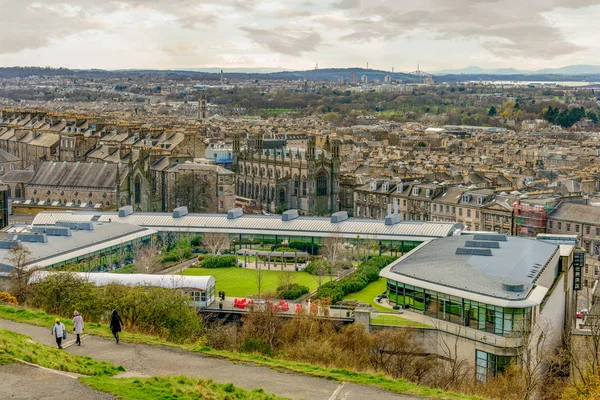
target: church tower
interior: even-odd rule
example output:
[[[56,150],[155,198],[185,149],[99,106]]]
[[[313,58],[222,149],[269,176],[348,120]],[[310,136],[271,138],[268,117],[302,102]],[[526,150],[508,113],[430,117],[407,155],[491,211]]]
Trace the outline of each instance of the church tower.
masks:
[[[199,93],[198,106],[198,120],[202,122],[204,122],[208,117],[207,102],[206,95],[204,91],[203,91]]]

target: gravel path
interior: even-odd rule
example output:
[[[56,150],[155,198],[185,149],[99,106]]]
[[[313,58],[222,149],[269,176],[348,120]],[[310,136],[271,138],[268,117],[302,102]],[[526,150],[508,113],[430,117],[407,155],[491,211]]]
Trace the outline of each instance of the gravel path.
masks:
[[[215,358],[207,357],[201,354],[182,351],[161,346],[140,345],[122,342],[118,346],[114,341],[94,336],[85,336],[81,347],[75,346],[68,347],[66,351],[76,354],[85,355],[100,360],[106,360],[126,368],[128,376],[185,375],[191,377],[208,378],[225,383],[231,382],[240,387],[247,389],[261,388],[277,395],[294,399],[319,400],[416,400],[416,397],[395,394],[373,387],[347,383],[343,384],[300,374],[278,372],[274,370],[249,364],[241,364]],[[55,345],[49,329],[0,319],[0,328],[23,333],[42,343]],[[71,341],[73,335],[69,335],[67,342]]]
[[[80,399],[93,400],[106,400],[115,399],[112,395],[105,393],[96,391],[81,383],[76,379],[63,375],[58,374],[42,369],[25,365],[18,363],[8,365],[0,366],[0,397],[4,400],[29,400],[33,399],[50,400]]]

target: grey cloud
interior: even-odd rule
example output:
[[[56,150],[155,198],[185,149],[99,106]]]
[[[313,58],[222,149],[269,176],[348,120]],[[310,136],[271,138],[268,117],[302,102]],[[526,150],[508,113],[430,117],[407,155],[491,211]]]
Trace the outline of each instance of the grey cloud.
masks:
[[[388,39],[419,31],[429,32],[435,39],[477,39],[482,41],[485,48],[496,55],[516,57],[524,57],[551,58],[576,52],[584,48],[569,42],[556,27],[551,26],[541,14],[559,7],[577,8],[597,4],[597,0],[551,0],[537,4],[514,0],[454,0],[450,6],[446,0],[431,0],[429,4],[424,4],[421,9],[406,10],[403,4],[393,1],[382,0],[381,5],[357,12],[353,10],[348,11],[348,22],[345,29],[351,31],[342,36],[341,40],[358,42],[373,41],[379,38]]]
[[[334,8],[346,10],[347,9],[359,8],[361,4],[361,0],[339,0],[341,1],[332,4],[333,9]]]
[[[279,27],[272,29],[260,29],[248,27],[242,27],[241,30],[244,31],[249,38],[256,43],[274,52],[287,55],[298,56],[306,52],[314,51],[321,42],[321,37],[319,33],[310,30],[304,31],[296,30],[284,27]]]

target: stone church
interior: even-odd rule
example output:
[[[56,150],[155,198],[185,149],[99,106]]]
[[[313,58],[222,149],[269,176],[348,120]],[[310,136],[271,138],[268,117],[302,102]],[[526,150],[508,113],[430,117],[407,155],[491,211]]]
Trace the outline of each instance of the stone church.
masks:
[[[328,215],[339,210],[340,143],[335,140],[323,150],[316,150],[315,138],[309,138],[305,148],[291,148],[286,140],[266,138],[263,134],[253,137],[248,137],[242,146],[240,134],[235,134],[233,146],[233,162],[232,169],[235,173],[236,192],[239,197],[254,199],[263,210],[272,213],[280,213],[289,209],[297,209],[301,215]]]

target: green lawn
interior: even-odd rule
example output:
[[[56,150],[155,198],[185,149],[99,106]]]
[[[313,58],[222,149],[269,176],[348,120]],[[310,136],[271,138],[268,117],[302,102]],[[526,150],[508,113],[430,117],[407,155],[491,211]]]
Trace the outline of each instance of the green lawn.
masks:
[[[371,324],[379,325],[394,326],[406,326],[426,328],[431,328],[431,326],[417,322],[409,320],[405,318],[396,315],[390,314],[380,314],[375,318],[371,319]]]
[[[166,399],[179,399],[183,400],[202,399],[275,400],[285,400],[285,399],[266,392],[262,389],[245,390],[237,387],[230,383],[217,383],[211,380],[195,379],[184,376],[176,377],[127,378],[86,377],[81,379],[83,383],[97,390],[113,394],[119,398],[127,400]]]
[[[257,278],[257,271],[253,269],[239,268],[190,268],[182,272],[183,275],[201,276],[212,275],[216,280],[216,290],[225,292],[226,296],[231,297],[244,297],[258,295]],[[263,275],[261,293],[275,292],[279,284],[279,277],[287,272],[273,269],[271,270],[262,270]],[[317,289],[317,282],[311,275],[306,272],[291,272],[294,282],[309,287],[310,291]]]
[[[123,367],[118,367],[106,361],[98,361],[88,357],[71,354],[57,348],[35,342],[27,336],[11,331],[0,329],[0,359],[14,358],[60,371],[73,372],[86,375],[114,375],[120,372],[125,371]]]
[[[376,303],[374,299],[380,294],[386,291],[386,279],[380,277],[378,280],[369,284],[362,290],[358,292],[348,294],[342,300],[353,300],[358,301],[363,303],[367,303],[371,304],[371,306],[379,311],[390,312],[395,312],[391,309],[383,306]]]

